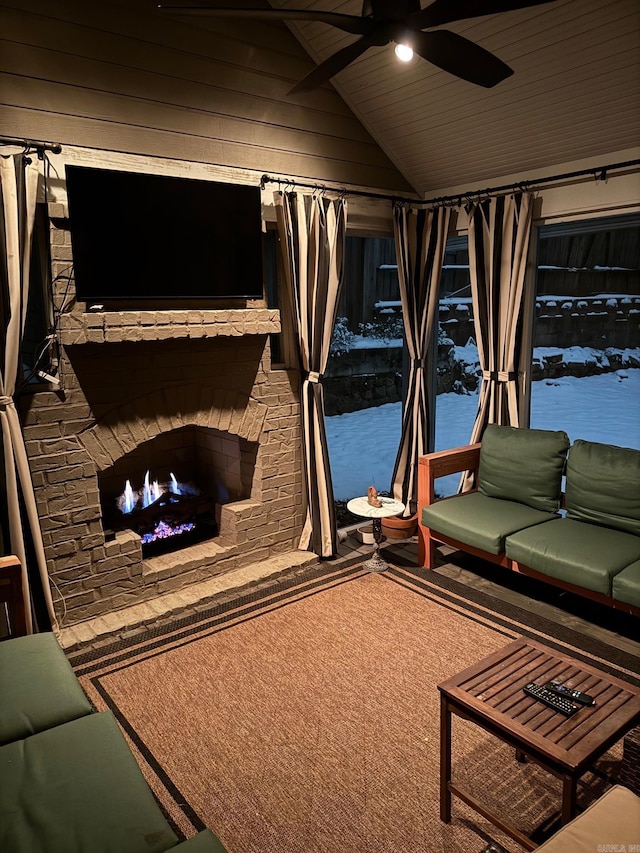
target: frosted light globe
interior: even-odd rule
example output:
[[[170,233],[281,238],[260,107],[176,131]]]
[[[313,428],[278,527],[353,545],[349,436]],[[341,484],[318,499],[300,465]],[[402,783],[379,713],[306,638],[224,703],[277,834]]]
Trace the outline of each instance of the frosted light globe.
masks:
[[[394,50],[395,54],[400,61],[406,62],[410,61],[413,57],[413,51],[411,47],[407,45],[403,44],[397,44]]]

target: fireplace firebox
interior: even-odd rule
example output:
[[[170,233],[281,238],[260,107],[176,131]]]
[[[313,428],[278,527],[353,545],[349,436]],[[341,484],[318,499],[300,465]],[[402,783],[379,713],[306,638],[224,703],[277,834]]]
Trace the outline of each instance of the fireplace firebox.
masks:
[[[201,493],[197,487],[189,483],[181,483],[172,472],[168,482],[161,483],[156,479],[152,480],[147,470],[142,488],[136,491],[127,479],[123,492],[116,502],[117,507],[114,513],[113,530],[131,529],[140,536],[143,557],[149,557],[173,551],[214,537],[218,531],[215,514],[216,502]]]
[[[216,537],[219,531],[220,505],[246,497],[248,490],[242,483],[242,470],[252,470],[253,464],[243,464],[250,455],[247,442],[214,429],[192,426],[165,432],[138,446],[100,474],[99,481],[103,518],[108,538],[123,530],[131,530],[140,537],[143,558],[166,553]]]

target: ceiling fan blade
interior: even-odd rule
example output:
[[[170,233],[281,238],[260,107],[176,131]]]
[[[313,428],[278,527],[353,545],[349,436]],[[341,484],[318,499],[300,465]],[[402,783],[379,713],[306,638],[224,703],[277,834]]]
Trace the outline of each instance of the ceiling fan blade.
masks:
[[[513,70],[496,56],[478,45],[455,33],[444,29],[431,32],[417,32],[413,34],[410,42],[414,51],[423,58],[442,69],[458,77],[478,85],[491,88],[513,74]]]
[[[379,35],[376,33],[365,36],[340,50],[324,61],[292,88],[288,94],[294,94],[311,90],[323,84],[374,45],[384,44]]]
[[[279,21],[312,21],[328,24],[349,33],[357,35],[365,35],[369,33],[373,25],[372,21],[355,16],[338,13],[302,10],[266,9],[239,9],[235,6],[228,5],[178,5],[158,4],[157,8],[163,11],[196,16],[225,17],[240,19],[249,19]]]
[[[429,6],[419,12],[412,15],[409,20],[411,27],[418,29],[437,26],[460,20],[499,13],[546,4],[557,0],[479,0],[435,0]]]

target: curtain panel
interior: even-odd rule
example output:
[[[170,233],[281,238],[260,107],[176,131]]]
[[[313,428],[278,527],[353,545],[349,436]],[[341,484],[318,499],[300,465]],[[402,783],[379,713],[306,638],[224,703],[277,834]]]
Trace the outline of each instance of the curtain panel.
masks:
[[[21,560],[25,599],[25,615],[29,634],[34,630],[32,612],[26,541],[30,537],[31,550],[36,564],[33,568],[34,576],[39,576],[51,625],[57,627],[52,601],[42,537],[31,476],[20,422],[14,399],[20,364],[20,356],[28,299],[30,261],[38,183],[38,168],[21,155],[0,158],[0,311],[2,339],[0,349],[0,418],[8,515],[9,541],[4,547]]]
[[[403,405],[401,438],[392,478],[394,498],[405,503],[404,516],[411,516],[411,504],[417,501],[418,461],[420,456],[434,449],[433,385],[434,367],[430,360],[434,351],[434,336],[437,325],[440,280],[451,212],[450,208],[414,209],[398,205],[394,208],[394,233],[404,328],[409,360],[407,391]]]
[[[532,193],[518,193],[489,199],[467,206],[471,289],[474,311],[474,325],[482,377],[477,413],[469,443],[479,442],[488,423],[519,427],[522,417],[523,391],[520,367],[524,307],[531,294],[526,291],[526,268],[532,227],[533,197]],[[473,476],[468,473],[461,478],[461,491],[471,488]]]
[[[303,461],[307,500],[307,513],[299,547],[326,558],[337,553],[337,530],[330,465],[324,418],[324,403],[321,379],[327,364],[342,284],[346,234],[346,201],[342,199],[331,200],[322,196],[279,192],[274,195],[279,234],[283,253],[286,279],[291,303],[302,378],[301,401],[301,418],[303,438]]]

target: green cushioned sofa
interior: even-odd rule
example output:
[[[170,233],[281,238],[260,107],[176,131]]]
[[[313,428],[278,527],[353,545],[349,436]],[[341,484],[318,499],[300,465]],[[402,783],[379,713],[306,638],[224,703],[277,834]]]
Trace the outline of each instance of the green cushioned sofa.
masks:
[[[420,459],[418,502],[420,562],[429,569],[435,566],[435,548],[443,544],[472,553],[504,567],[525,573],[630,613],[640,615],[640,451],[577,439],[572,445],[565,432],[488,425],[479,444],[426,455]],[[440,500],[436,498],[437,478],[461,471],[471,471],[476,485],[471,491]]]
[[[94,712],[53,633],[43,633],[0,641],[0,850],[15,853],[157,853],[226,853],[222,844],[208,828],[181,843],[157,803],[111,712]]]

